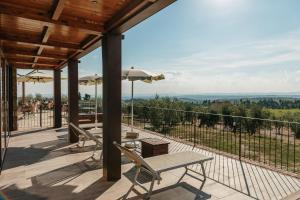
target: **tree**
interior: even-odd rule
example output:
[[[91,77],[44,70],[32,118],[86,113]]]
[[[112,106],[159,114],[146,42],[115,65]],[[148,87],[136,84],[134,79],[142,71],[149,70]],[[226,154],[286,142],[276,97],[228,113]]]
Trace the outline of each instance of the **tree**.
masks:
[[[246,128],[247,132],[251,134],[251,135],[255,134],[258,129],[262,126],[264,121],[261,119],[267,119],[270,114],[270,113],[263,110],[262,107],[254,104],[252,104],[250,108],[250,114],[249,114],[251,118],[250,118],[245,121],[246,123]]]
[[[213,127],[217,124],[219,120],[219,116],[216,111],[212,110],[211,109],[210,113],[203,113],[199,115],[198,114],[198,119],[200,119],[200,122],[199,127],[204,126],[202,125],[206,125],[208,127]]]
[[[35,99],[41,101],[43,97],[42,96],[40,93],[36,93],[35,95]]]
[[[233,110],[229,104],[227,104],[223,106],[222,109],[222,115],[224,115],[223,118],[224,126],[232,129],[234,125],[234,120],[232,116],[231,115],[233,114]]]
[[[26,94],[25,100],[28,101],[32,101],[33,99],[33,95],[32,94],[28,94],[27,96]]]

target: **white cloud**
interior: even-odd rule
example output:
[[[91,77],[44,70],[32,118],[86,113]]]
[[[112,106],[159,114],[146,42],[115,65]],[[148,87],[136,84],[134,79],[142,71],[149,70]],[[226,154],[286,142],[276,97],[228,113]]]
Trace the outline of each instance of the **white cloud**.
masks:
[[[166,80],[155,82],[152,84],[147,84],[140,82],[135,82],[135,94],[139,95],[152,94],[186,94],[214,92],[300,92],[300,31],[295,31],[288,34],[263,40],[226,47],[222,47],[205,51],[196,52],[190,55],[181,57],[176,57],[172,60],[160,60],[163,58],[157,58],[154,62],[153,60],[145,61],[144,67],[151,66],[147,69],[166,69],[161,71],[155,71],[153,72],[165,74]],[[122,83],[123,95],[130,95],[130,82],[124,81]],[[80,76],[94,74],[93,69],[85,68],[80,68]],[[92,87],[81,87],[81,91],[93,94],[95,89]],[[34,86],[35,89],[31,89],[32,92],[45,90],[46,85],[40,87]],[[49,89],[46,91],[51,91],[52,86],[47,86]]]

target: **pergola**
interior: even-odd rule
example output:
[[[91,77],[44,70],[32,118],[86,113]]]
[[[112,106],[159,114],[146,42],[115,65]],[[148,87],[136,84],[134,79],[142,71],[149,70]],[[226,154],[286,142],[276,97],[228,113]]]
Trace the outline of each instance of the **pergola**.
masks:
[[[2,67],[7,69],[8,88],[7,93],[9,110],[13,110],[15,96],[11,91],[15,85],[15,68],[31,69],[54,70],[55,127],[61,127],[61,69],[68,65],[68,84],[69,122],[78,123],[78,60],[98,47],[102,46],[103,74],[103,175],[108,180],[115,180],[121,178],[121,153],[113,146],[112,141],[120,142],[121,138],[121,64],[122,57],[121,46],[124,32],[174,2],[176,0],[0,0],[0,55]],[[78,141],[78,137],[69,129],[69,142],[74,143]],[[15,112],[8,112],[8,119],[12,122]]]

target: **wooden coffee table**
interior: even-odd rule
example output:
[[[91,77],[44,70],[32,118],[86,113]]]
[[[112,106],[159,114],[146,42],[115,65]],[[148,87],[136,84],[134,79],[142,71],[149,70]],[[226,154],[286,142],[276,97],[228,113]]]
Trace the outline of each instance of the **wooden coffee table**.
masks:
[[[168,154],[168,148],[169,142],[167,142],[163,140],[155,138],[148,138],[146,139],[142,139],[141,142],[142,145],[141,150],[142,157],[145,158],[160,155],[164,154]]]

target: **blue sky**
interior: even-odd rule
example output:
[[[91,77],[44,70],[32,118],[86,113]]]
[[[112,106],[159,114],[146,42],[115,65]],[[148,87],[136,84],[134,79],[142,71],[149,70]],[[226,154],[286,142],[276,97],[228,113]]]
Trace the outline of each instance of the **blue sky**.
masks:
[[[137,83],[135,89],[137,95],[159,94],[165,95],[212,93],[260,92],[264,93],[275,92],[300,92],[300,1],[295,0],[179,0],[173,4],[125,33],[125,38],[122,49],[123,53],[123,70],[133,66],[157,73],[165,73],[166,79],[153,84]],[[81,59],[79,70],[80,75],[95,74],[102,74],[101,48]],[[51,84],[39,86],[36,83],[34,91],[28,89],[27,93],[39,92],[48,93]],[[129,83],[123,80],[123,95],[127,96],[130,91]],[[82,92],[93,93],[93,87],[79,87]]]

